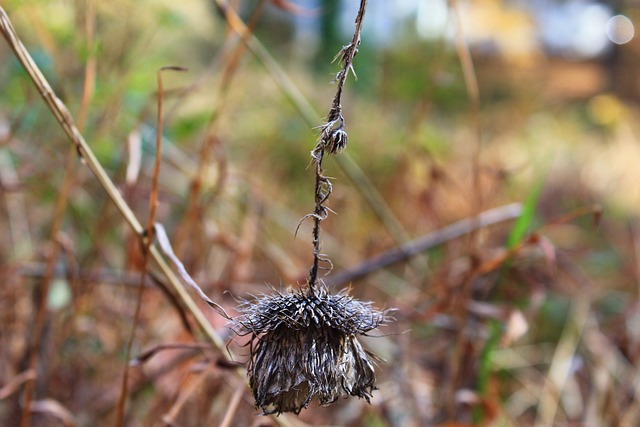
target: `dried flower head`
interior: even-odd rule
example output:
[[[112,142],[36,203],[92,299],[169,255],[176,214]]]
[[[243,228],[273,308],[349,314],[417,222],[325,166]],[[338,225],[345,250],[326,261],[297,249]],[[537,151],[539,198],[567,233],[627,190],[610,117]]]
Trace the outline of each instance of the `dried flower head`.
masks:
[[[339,128],[330,132],[329,136],[326,141],[327,147],[330,153],[335,154],[340,152],[346,148],[348,141],[348,135],[343,128]]]
[[[344,118],[340,112],[335,112],[331,111],[335,117],[331,118],[331,114],[326,124],[322,126],[322,130],[320,136],[321,146],[331,154],[336,154],[342,151],[346,148],[348,141],[348,135],[345,129],[345,123]]]
[[[369,400],[375,387],[375,376],[371,354],[364,350],[357,337],[374,329],[388,320],[388,312],[375,310],[370,303],[357,301],[343,292],[332,295],[322,288],[314,293],[307,290],[260,296],[255,302],[245,302],[240,308],[242,315],[235,321],[239,334],[251,336],[248,372],[249,380],[257,406],[266,414],[288,412],[300,413],[315,397],[321,405],[330,404],[340,397],[355,396]]]

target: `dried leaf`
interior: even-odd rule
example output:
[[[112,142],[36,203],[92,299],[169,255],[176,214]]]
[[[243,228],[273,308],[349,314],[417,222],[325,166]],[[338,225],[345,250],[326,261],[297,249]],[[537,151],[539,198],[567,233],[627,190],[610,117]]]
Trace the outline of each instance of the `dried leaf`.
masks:
[[[183,264],[174,253],[165,229],[161,224],[155,222],[154,228],[156,239],[163,253],[173,264],[181,279],[195,290],[198,295],[211,307],[222,316],[231,321],[231,317],[226,312],[223,307],[211,300],[194,280],[190,277]]]

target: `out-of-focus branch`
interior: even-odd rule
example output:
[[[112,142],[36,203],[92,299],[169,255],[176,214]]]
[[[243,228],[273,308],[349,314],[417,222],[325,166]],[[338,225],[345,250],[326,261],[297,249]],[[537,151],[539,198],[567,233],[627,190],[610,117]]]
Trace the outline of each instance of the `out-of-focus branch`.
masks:
[[[327,285],[342,285],[364,277],[376,271],[412,257],[424,251],[482,228],[502,222],[517,218],[522,213],[522,206],[519,202],[484,211],[475,217],[464,219],[416,239],[408,242],[401,246],[382,253],[351,268],[342,271],[326,279]]]

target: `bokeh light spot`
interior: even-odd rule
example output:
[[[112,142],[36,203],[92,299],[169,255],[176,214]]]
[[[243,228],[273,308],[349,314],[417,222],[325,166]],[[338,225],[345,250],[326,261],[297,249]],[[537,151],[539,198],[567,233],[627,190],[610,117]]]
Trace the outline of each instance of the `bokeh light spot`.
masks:
[[[606,25],[606,33],[608,37],[612,42],[620,45],[628,42],[633,39],[635,32],[634,26],[631,20],[627,17],[623,15],[616,15],[609,19]]]

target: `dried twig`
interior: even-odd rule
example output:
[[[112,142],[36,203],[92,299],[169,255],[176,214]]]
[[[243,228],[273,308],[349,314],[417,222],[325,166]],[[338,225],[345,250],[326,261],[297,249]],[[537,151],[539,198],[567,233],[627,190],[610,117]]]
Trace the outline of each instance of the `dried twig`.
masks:
[[[505,221],[517,218],[522,213],[522,204],[514,203],[483,212],[475,217],[464,219],[411,241],[399,247],[389,250],[330,277],[326,282],[331,286],[336,286],[352,282],[393,264],[410,258],[424,251],[462,236],[476,230]]]
[[[358,48],[361,42],[361,33],[364,16],[366,10],[367,0],[361,0],[357,16],[355,22],[356,26],[351,44],[345,45],[333,60],[339,59],[342,68],[336,75],[335,80],[337,87],[336,93],[333,100],[331,108],[327,116],[327,121],[324,126],[323,124],[319,143],[312,155],[313,159],[318,159],[318,155],[323,154],[319,151],[327,149],[332,154],[339,152],[345,148],[348,142],[348,138],[345,128],[345,121],[342,112],[342,96],[346,79],[350,71],[356,76],[353,66],[353,59],[358,52]]]

